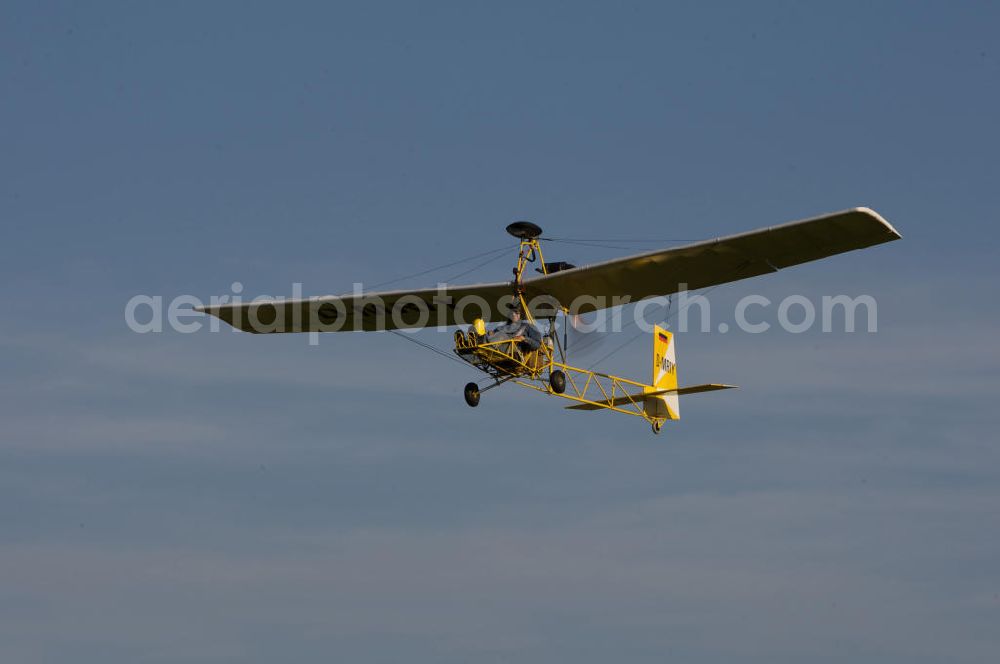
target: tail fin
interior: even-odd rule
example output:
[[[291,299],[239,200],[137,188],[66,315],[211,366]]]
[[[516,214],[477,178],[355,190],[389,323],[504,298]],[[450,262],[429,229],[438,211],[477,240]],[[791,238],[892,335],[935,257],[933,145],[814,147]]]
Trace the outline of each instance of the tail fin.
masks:
[[[655,326],[653,333],[653,354],[652,385],[644,390],[646,393],[666,390],[676,390],[678,383],[674,338],[674,334],[659,326]],[[678,394],[674,392],[666,395],[646,396],[645,401],[645,412],[651,416],[674,420],[680,419]]]

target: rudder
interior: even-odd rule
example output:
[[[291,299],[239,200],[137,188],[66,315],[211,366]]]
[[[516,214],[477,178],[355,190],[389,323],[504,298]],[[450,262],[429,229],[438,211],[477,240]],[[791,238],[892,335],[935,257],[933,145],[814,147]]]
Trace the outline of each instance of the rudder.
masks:
[[[676,361],[676,353],[673,334],[660,326],[655,326],[653,333],[653,350],[652,385],[643,391],[648,392],[677,389],[678,384]],[[679,398],[677,393],[665,395],[647,396],[645,400],[645,411],[647,415],[667,419],[675,420],[680,418],[679,409]]]

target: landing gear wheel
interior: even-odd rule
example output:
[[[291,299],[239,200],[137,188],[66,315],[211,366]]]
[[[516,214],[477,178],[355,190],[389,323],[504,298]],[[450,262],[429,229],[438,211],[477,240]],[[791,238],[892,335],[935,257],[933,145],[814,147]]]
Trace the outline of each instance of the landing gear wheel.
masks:
[[[455,344],[457,348],[465,348],[468,344],[465,335],[461,330],[456,330],[454,336]]]
[[[464,387],[464,397],[467,404],[471,407],[475,407],[479,404],[481,395],[478,387],[476,383],[470,382]]]
[[[657,420],[652,422],[652,430],[654,434],[660,434],[662,426],[662,422],[661,422]]]
[[[566,388],[566,375],[560,370],[555,370],[550,373],[549,382],[552,389],[555,393],[560,394],[564,393]]]

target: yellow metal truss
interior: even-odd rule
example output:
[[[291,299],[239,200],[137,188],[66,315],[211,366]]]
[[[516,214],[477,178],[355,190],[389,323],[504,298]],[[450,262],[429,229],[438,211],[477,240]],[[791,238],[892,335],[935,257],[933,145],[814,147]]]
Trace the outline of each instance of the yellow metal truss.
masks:
[[[598,408],[640,417],[651,423],[657,430],[665,419],[647,414],[643,394],[653,386],[629,379],[573,366],[556,359],[552,348],[543,343],[537,351],[522,354],[515,339],[508,339],[482,343],[472,331],[468,337],[461,331],[457,331],[455,352],[463,359],[493,377],[494,385],[510,381],[520,386]],[[556,392],[547,376],[558,370],[564,373],[566,381],[566,391]]]

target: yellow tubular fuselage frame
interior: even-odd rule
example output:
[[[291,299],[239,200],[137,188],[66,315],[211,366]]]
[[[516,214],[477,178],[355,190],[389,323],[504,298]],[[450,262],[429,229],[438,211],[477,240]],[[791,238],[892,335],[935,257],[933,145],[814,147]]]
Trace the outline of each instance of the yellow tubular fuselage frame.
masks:
[[[509,339],[492,342],[477,343],[468,339],[460,332],[456,332],[456,355],[493,377],[498,383],[509,381],[521,386],[578,403],[640,417],[653,424],[661,424],[666,419],[647,415],[641,394],[653,387],[633,380],[572,366],[554,357],[553,348],[544,343],[535,351],[526,355],[521,353],[515,340]],[[522,275],[528,264],[538,259],[544,275],[547,271],[537,237],[521,239],[513,289],[524,316],[530,323],[536,323],[524,296]],[[550,374],[556,370],[562,370],[566,377],[566,390],[562,393],[555,392],[543,374]],[[615,398],[628,397],[627,403],[613,405]]]

